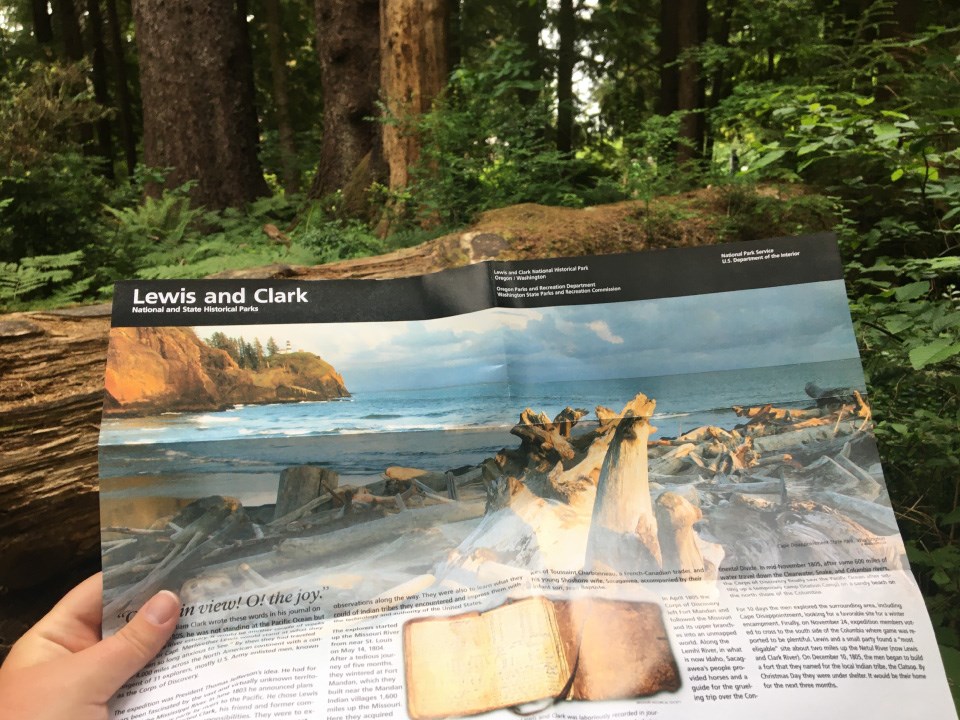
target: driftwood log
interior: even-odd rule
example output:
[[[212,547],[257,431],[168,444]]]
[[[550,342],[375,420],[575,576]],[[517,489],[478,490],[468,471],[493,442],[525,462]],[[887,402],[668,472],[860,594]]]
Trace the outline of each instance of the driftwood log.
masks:
[[[336,472],[322,467],[310,465],[302,465],[285,468],[280,475],[278,493],[275,508],[273,522],[279,524],[297,519],[301,514],[305,514],[304,507],[325,497],[338,498],[335,491],[339,483],[339,477]]]
[[[11,589],[28,588],[46,580],[81,559],[95,558],[98,549],[97,446],[101,407],[109,307],[96,307],[83,312],[10,316],[0,319],[0,435],[3,449],[0,468],[0,587]]]
[[[0,316],[0,660],[15,639],[58,600],[68,588],[99,569],[97,444],[101,407],[109,307],[97,307],[80,311]]]
[[[661,551],[664,569],[674,570],[695,575],[704,571],[704,561],[698,545],[693,525],[704,517],[701,510],[679,494],[672,492],[665,492],[658,497],[656,503],[656,514],[658,526],[658,538]]]
[[[662,563],[660,546],[657,536],[657,521],[653,508],[648,479],[648,440],[652,428],[649,421],[655,409],[655,402],[640,394],[627,407],[618,422],[600,471],[592,517],[585,565],[588,569],[624,571],[659,568]]]

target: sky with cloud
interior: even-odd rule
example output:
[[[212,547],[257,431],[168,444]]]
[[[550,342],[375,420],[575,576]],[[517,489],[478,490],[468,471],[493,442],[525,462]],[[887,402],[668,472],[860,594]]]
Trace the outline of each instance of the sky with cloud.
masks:
[[[856,357],[857,351],[842,280],[762,289],[631,302],[517,310],[497,309],[437,320],[409,322],[228,326],[194,328],[203,339],[218,331],[248,340],[274,338],[282,349],[289,339],[292,349],[314,352],[332,364],[344,377],[347,387],[353,392],[383,389],[401,389],[511,380],[519,382],[640,377],[804,363]]]

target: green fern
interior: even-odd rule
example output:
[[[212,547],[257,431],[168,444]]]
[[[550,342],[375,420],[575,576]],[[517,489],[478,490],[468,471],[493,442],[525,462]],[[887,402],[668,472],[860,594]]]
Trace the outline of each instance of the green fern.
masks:
[[[43,290],[45,295],[56,297],[59,302],[69,302],[78,298],[89,287],[90,279],[75,280],[74,275],[84,259],[82,250],[69,253],[37,256],[25,258],[16,263],[0,263],[0,304],[5,307],[14,305],[33,293]]]
[[[164,192],[159,198],[146,197],[142,204],[126,208],[105,207],[106,212],[117,219],[124,236],[148,240],[154,243],[178,244],[183,240],[189,227],[203,212],[198,209],[192,209],[188,199],[184,196],[183,187],[176,190]]]

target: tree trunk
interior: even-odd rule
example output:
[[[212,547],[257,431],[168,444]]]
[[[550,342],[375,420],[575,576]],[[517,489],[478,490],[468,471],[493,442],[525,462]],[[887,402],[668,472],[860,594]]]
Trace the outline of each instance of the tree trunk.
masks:
[[[72,0],[54,0],[53,9],[57,17],[62,40],[62,52],[64,57],[71,62],[81,62],[84,58],[84,53],[81,32],[76,8]],[[93,126],[86,122],[79,125],[77,132],[79,140],[85,155],[89,155],[92,150],[91,146],[94,136]]]
[[[42,45],[46,45],[52,42],[53,38],[53,30],[51,17],[48,10],[48,4],[47,0],[32,0],[31,4],[34,36],[37,42]]]
[[[369,153],[379,158],[379,128],[375,118],[379,114],[377,106],[380,71],[380,12],[378,0],[356,0],[349,2],[334,0],[315,0],[317,42],[323,89],[323,134],[319,165],[309,193],[311,197],[321,197],[344,187],[354,171]]]
[[[557,68],[557,149],[561,152],[571,152],[573,145],[574,119],[575,112],[573,88],[573,72],[576,61],[575,41],[576,37],[576,17],[573,0],[560,0],[557,22],[557,29],[559,38]]]
[[[687,57],[680,65],[678,79],[677,109],[683,113],[680,129],[680,142],[677,154],[678,162],[683,163],[702,158],[705,132],[704,101],[704,84],[700,76],[701,67],[699,61],[692,57]],[[706,26],[706,3],[702,0],[681,0],[677,3],[679,8],[678,37],[679,54],[688,53],[698,47],[704,39],[703,33]]]
[[[54,0],[52,5],[57,17],[62,40],[64,57],[73,62],[83,61],[84,54],[80,27],[76,9],[73,0]]]
[[[268,192],[258,158],[258,133],[253,91],[252,67],[243,5],[226,0],[134,0],[133,7],[139,52],[144,121],[144,157],[148,167],[173,168],[165,181],[170,188],[192,180],[197,182],[192,194],[196,202],[211,208],[238,207]]]
[[[718,48],[728,49],[730,45],[730,38],[732,18],[735,6],[736,0],[726,0],[722,5],[721,15],[713,36],[713,42]],[[719,65],[715,70],[711,82],[711,87],[708,105],[711,110],[718,107],[720,103],[729,96],[731,89],[727,74],[727,68],[723,65]],[[715,139],[714,129],[708,123],[704,156],[712,159]]]
[[[326,493],[331,493],[339,484],[339,476],[337,472],[330,469],[311,465],[299,465],[285,468],[281,471],[274,513],[274,521],[284,518],[298,509]]]
[[[915,32],[920,9],[917,2],[904,0],[896,0],[890,10],[890,15],[884,19],[879,28],[880,39],[887,42],[894,41],[904,41],[910,38]],[[899,73],[892,72],[878,78],[879,82],[876,92],[877,100],[881,102],[890,102],[903,94],[905,77]],[[903,67],[905,72],[911,60],[909,52],[902,48],[893,49],[892,54]]]
[[[460,65],[462,58],[462,45],[460,12],[461,6],[461,0],[447,0],[447,47],[446,51],[449,68],[454,68]]]
[[[443,88],[447,78],[446,35],[446,0],[382,0],[380,6],[381,93],[386,110],[392,121],[383,127],[383,154],[389,170],[389,187],[395,189],[405,187],[409,181],[409,171],[419,160],[420,140],[412,124],[420,115],[429,110],[433,101]]]
[[[916,31],[917,24],[921,8],[919,3],[914,0],[896,0],[893,9],[893,35],[900,38],[905,38],[913,35]]]
[[[516,18],[517,36],[523,50],[523,59],[527,66],[523,80],[533,83],[538,83],[543,80],[544,72],[544,64],[540,41],[544,26],[545,4],[540,0],[531,1],[525,0],[516,4]],[[540,94],[538,90],[530,89],[520,90],[519,96],[520,102],[526,107],[532,107],[537,101]]]
[[[124,49],[124,42],[121,31],[119,15],[117,9],[116,0],[106,0],[107,14],[118,101],[120,137],[123,145],[128,177],[132,177],[137,163],[137,143],[132,102]]]
[[[679,83],[679,71],[676,63],[679,53],[679,38],[678,27],[680,19],[680,3],[669,0],[661,1],[659,41],[660,88],[657,112],[661,115],[669,115],[677,110],[677,103]]]
[[[296,160],[297,155],[293,128],[290,118],[286,71],[286,55],[281,18],[281,8],[279,0],[265,0],[264,5],[272,84],[272,93],[275,109],[275,115],[278,132],[282,174],[284,188],[289,192],[298,192],[300,183]]]
[[[96,556],[98,515],[97,486],[97,427],[101,415],[103,374],[109,324],[109,307],[87,315],[53,314],[41,317],[14,315],[0,316],[0,411],[5,421],[0,471],[4,479],[0,489],[0,585],[6,588],[29,587],[58,575],[77,560]]]
[[[96,101],[105,109],[111,106],[108,88],[108,83],[103,32],[103,23],[99,0],[87,0],[88,20],[88,35],[90,39],[93,87]],[[102,159],[101,174],[110,179],[115,178],[114,165],[115,157],[111,121],[106,115],[96,122],[97,153]]]

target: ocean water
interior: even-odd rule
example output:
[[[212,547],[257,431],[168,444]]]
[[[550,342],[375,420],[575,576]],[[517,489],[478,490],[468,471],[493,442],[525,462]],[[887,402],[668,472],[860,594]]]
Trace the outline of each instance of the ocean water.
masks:
[[[598,404],[618,411],[640,391],[658,402],[654,423],[660,425],[660,435],[670,436],[707,423],[724,424],[734,419],[731,406],[766,404],[796,405],[810,402],[803,388],[809,380],[825,387],[850,386],[863,390],[862,370],[858,359],[808,364],[654,377],[552,382],[524,386],[492,383],[443,388],[356,393],[353,397],[335,401],[234,407],[220,412],[170,413],[144,418],[110,418],[103,420],[100,445],[121,445],[268,438],[281,438],[499,427],[512,427],[524,407],[543,412],[552,417],[568,405],[593,411]]]
[[[853,387],[864,391],[862,370],[858,358],[829,362],[656,377],[540,383],[535,386],[488,384],[419,390],[360,393],[341,401],[235,407],[221,412],[165,414],[148,418],[105,418],[101,429],[100,470],[104,497],[233,495],[248,504],[272,502],[282,468],[307,463],[328,466],[357,483],[374,481],[391,464],[440,471],[477,463],[506,447],[516,447],[519,441],[508,433],[526,407],[553,416],[567,406],[590,410],[600,404],[618,411],[640,391],[657,401],[654,437],[673,437],[708,423],[729,428],[744,421],[732,412],[733,405],[751,406],[769,403],[798,408],[813,404],[803,389],[811,381],[823,387]]]

